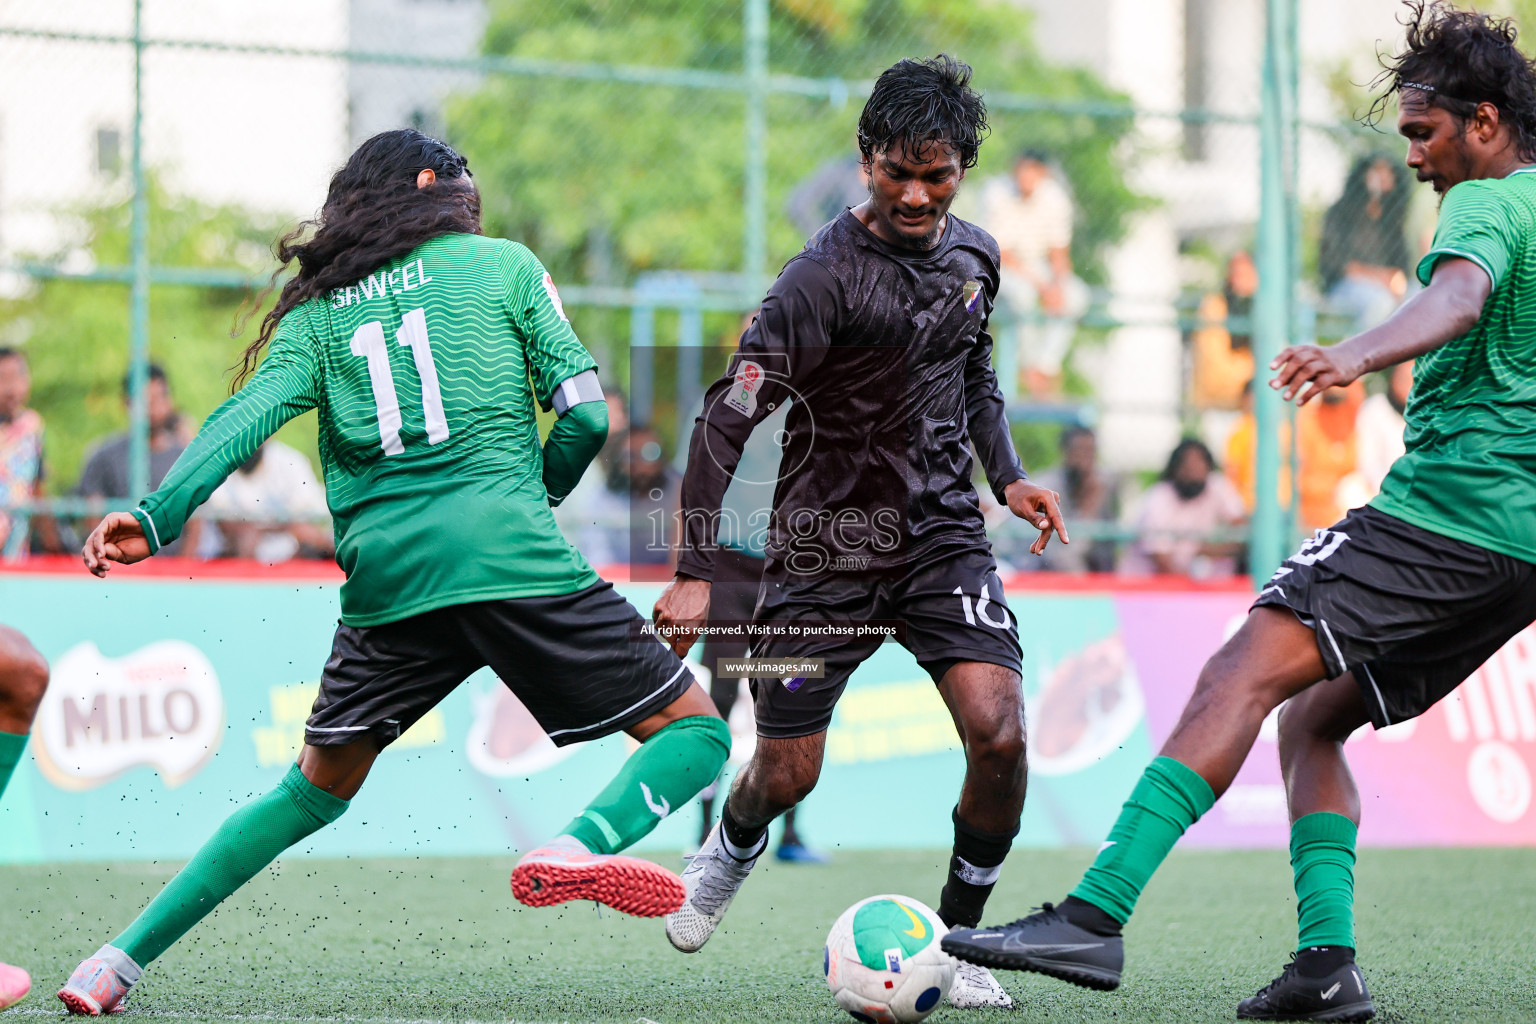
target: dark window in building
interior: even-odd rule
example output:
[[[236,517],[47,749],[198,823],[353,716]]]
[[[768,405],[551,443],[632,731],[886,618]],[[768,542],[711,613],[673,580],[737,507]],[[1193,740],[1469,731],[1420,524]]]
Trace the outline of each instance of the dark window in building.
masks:
[[[96,169],[99,174],[114,176],[121,172],[123,159],[121,133],[115,128],[99,128],[96,133]]]

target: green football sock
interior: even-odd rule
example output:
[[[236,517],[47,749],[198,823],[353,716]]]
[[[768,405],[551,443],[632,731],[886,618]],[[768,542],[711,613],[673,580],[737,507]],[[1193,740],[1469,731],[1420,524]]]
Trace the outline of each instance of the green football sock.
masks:
[[[2,795],[15,768],[23,755],[27,740],[27,734],[14,734],[0,731],[0,795]]]
[[[1293,822],[1290,846],[1296,889],[1299,930],[1298,951],[1315,946],[1338,946],[1355,947],[1353,904],[1355,852],[1358,827],[1346,817],[1335,813],[1322,812],[1304,815]]]
[[[713,716],[695,716],[676,720],[650,737],[631,755],[618,774],[588,807],[561,832],[574,837],[594,853],[612,854],[626,848],[653,830],[668,813],[682,806],[715,779],[730,752],[730,731],[725,721]]]
[[[1209,784],[1194,771],[1172,758],[1158,757],[1150,764],[1130,796],[1095,861],[1071,895],[1095,905],[1124,925],[1129,919],[1141,891],[1182,834],[1216,802]]]
[[[148,965],[206,915],[285,850],[340,817],[349,803],[311,784],[295,764],[278,787],[232,814],[186,865],[112,945],[128,954],[141,968]]]

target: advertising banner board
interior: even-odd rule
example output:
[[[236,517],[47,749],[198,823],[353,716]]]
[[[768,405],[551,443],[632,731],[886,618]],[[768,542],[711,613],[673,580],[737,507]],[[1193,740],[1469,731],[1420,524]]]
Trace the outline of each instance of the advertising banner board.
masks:
[[[296,755],[337,620],[339,578],[329,572],[178,576],[127,570],[103,582],[75,572],[0,572],[0,620],[25,632],[50,661],[54,673],[25,758],[0,804],[0,862],[186,858],[230,810],[274,786]],[[1044,847],[1097,845],[1147,762],[1171,729],[1205,660],[1241,621],[1251,596],[1245,588],[1085,589],[1032,574],[1008,581],[1009,606],[1020,623],[1031,757],[1030,788],[1019,844]],[[531,847],[559,830],[606,782],[634,746],[625,736],[557,749],[495,676],[482,670],[397,741],[380,759],[348,814],[298,851],[323,856],[499,854]],[[1451,696],[1419,719],[1379,733],[1363,729],[1347,746],[1364,805],[1362,843],[1381,845],[1525,845],[1536,843],[1530,767],[1536,764],[1536,631],[1526,630]],[[952,723],[926,673],[895,643],[886,643],[854,674],[829,731],[823,777],[803,807],[803,831],[828,849],[947,846],[964,763]],[[1287,825],[1272,715],[1237,782],[1186,841],[1214,847],[1284,847]],[[641,848],[681,849],[696,842],[700,814],[696,803],[673,811]],[[748,757],[754,740],[748,700],[734,712],[732,768]],[[620,583],[618,588],[645,613],[661,590],[657,584]]]

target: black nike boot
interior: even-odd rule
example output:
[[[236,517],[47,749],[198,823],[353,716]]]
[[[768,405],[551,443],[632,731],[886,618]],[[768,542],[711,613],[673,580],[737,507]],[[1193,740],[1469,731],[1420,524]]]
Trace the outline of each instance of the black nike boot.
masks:
[[[1375,1007],[1351,951],[1345,947],[1326,947],[1294,954],[1280,976],[1251,997],[1240,1002],[1236,1014],[1239,1019],[1350,1022],[1367,1021],[1375,1016]]]
[[[1060,906],[1047,903],[1033,914],[1009,924],[991,928],[951,930],[941,942],[942,950],[958,958],[987,967],[1037,972],[1088,988],[1112,991],[1119,984],[1123,963],[1123,941],[1116,922],[1091,904],[1070,897]]]

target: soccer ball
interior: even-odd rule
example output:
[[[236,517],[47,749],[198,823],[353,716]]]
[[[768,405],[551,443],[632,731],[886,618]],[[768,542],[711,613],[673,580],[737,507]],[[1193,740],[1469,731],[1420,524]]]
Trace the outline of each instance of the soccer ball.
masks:
[[[938,944],[947,929],[935,913],[921,902],[899,895],[881,895],[864,899],[847,909],[832,926],[824,950],[824,972],[835,1001],[859,1021],[871,1024],[907,1024],[925,1019],[946,997],[954,980],[955,962]]]

